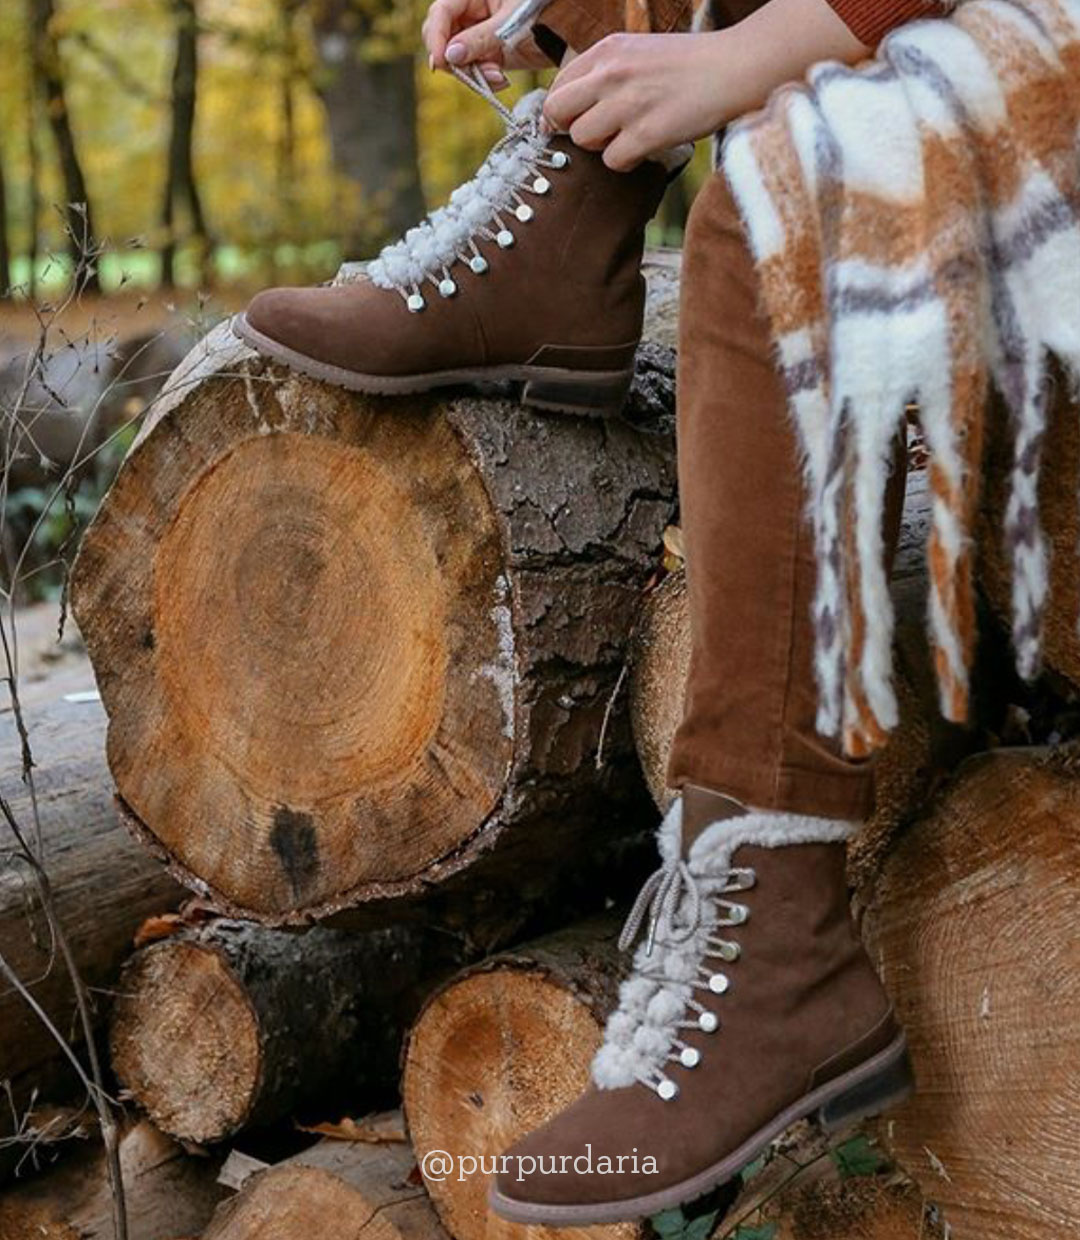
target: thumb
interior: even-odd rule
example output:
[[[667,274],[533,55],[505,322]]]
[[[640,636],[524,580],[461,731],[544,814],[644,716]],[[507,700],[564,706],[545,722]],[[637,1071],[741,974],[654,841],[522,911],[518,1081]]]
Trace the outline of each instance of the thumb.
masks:
[[[465,29],[454,35],[445,50],[445,58],[450,64],[459,67],[481,61],[487,61],[502,64],[504,56],[504,46],[494,33],[501,18],[492,17]]]

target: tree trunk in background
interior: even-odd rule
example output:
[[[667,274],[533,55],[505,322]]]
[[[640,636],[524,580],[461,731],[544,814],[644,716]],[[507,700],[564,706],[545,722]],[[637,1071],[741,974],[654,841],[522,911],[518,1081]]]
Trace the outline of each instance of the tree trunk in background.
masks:
[[[415,225],[425,212],[418,165],[414,64],[412,54],[365,60],[365,41],[371,33],[371,15],[363,12],[355,0],[315,0],[313,16],[320,69],[316,85],[326,108],[334,165],[338,174],[357,187],[360,209],[348,211],[349,233],[345,239],[350,257],[366,257],[386,241]]]
[[[7,297],[11,284],[11,253],[9,231],[7,198],[6,183],[2,153],[0,153],[0,297]]]
[[[176,209],[186,204],[189,215],[192,235],[199,241],[204,277],[210,254],[210,243],[194,171],[193,144],[198,72],[198,20],[196,0],[174,0],[173,8],[176,20],[176,51],[172,81],[172,112],[166,183],[162,213],[163,241],[161,253],[161,284],[172,288],[175,282]]]
[[[296,206],[296,123],[295,90],[300,71],[295,20],[304,0],[279,0],[278,15],[282,54],[281,70],[278,84],[279,106],[279,124],[276,147],[276,176],[277,210],[275,240],[289,243],[295,240]],[[270,261],[272,272],[276,273],[278,264],[277,245],[271,247]],[[275,274],[274,283],[278,282]]]
[[[47,115],[56,145],[65,194],[64,212],[68,231],[68,249],[81,289],[98,292],[100,285],[94,253],[96,248],[91,206],[67,106],[63,73],[58,42],[52,29],[55,13],[54,0],[30,0],[32,70],[37,89],[46,104]]]
[[[27,196],[27,251],[29,272],[27,282],[29,297],[35,298],[37,286],[37,262],[39,250],[40,194],[40,152],[37,135],[38,101],[37,77],[33,69],[33,51],[34,41],[32,11],[33,0],[28,0],[26,28],[27,45],[25,51],[32,71],[27,75],[25,103],[28,173]]]

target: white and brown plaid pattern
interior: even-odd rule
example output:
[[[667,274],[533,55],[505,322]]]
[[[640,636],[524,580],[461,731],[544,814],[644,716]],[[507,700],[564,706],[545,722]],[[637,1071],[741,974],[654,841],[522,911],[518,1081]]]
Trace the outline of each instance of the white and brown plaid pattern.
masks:
[[[721,160],[746,225],[803,453],[819,560],[819,583],[814,606],[820,731],[842,737],[846,754],[864,756],[881,745],[898,717],[891,681],[892,611],[881,546],[882,501],[893,439],[908,404],[916,400],[929,451],[933,509],[928,551],[930,574],[929,622],[943,713],[954,722],[966,719],[974,625],[972,540],[988,382],[999,387],[1010,409],[1015,456],[1005,529],[1013,572],[1013,634],[1019,671],[1027,678],[1036,673],[1049,571],[1036,498],[1045,416],[1047,353],[1057,354],[1076,381],[1080,370],[1080,0],[968,0],[949,17],[907,24],[884,39],[874,60],[854,68],[828,63],[814,67],[805,84],[782,89],[761,112],[736,123],[726,136]]]

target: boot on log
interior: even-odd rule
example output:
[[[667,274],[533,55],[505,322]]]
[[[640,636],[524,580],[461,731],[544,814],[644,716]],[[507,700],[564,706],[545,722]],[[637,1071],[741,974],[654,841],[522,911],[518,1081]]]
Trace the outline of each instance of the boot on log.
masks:
[[[526,906],[532,891],[547,890],[585,831],[594,845],[651,819],[627,727],[614,727],[599,774],[593,760],[640,592],[653,569],[676,496],[670,416],[644,425],[537,413],[501,399],[364,398],[260,361],[221,325],[193,351],[168,382],[85,536],[73,571],[71,597],[109,717],[108,759],[125,817],[182,880],[225,913],[273,924],[300,923],[366,902],[428,893],[455,877]]]
[[[126,966],[119,984],[110,1033],[112,1065],[120,1081],[161,1130],[183,1140],[209,1144],[327,1100],[338,1106],[366,1107],[396,1094],[401,1038],[432,984],[462,963],[452,938],[405,927],[356,934],[319,928],[303,933],[272,930],[248,923],[217,921],[142,948]]]
[[[433,1211],[417,1174],[413,1152],[407,1143],[372,1144],[324,1139],[312,1148],[246,1179],[237,1195],[219,1207],[202,1240],[358,1240],[448,1240]]]
[[[404,1056],[403,1097],[410,1136],[418,1161],[429,1151],[444,1151],[455,1159],[464,1156],[490,1161],[523,1135],[572,1102],[585,1087],[591,1058],[601,1041],[603,1022],[615,1004],[618,982],[623,971],[616,945],[618,925],[606,920],[590,920],[467,969],[429,1000],[411,1031]],[[457,1164],[445,1179],[426,1178],[427,1188],[441,1220],[455,1240],[502,1240],[519,1235],[589,1237],[628,1240],[642,1234],[637,1224],[559,1230],[508,1223],[489,1212],[486,1201],[488,1176],[479,1171],[459,1179]]]
[[[917,1080],[916,1096],[881,1128],[902,1167],[917,1179],[927,1199],[940,1206],[956,1240],[1023,1240],[1080,1234],[1080,1177],[1077,1173],[1077,1134],[1080,1130],[1080,937],[1080,755],[1073,748],[1056,751],[999,750],[964,763],[938,805],[902,836],[887,859],[865,921],[868,938],[908,1036]]]

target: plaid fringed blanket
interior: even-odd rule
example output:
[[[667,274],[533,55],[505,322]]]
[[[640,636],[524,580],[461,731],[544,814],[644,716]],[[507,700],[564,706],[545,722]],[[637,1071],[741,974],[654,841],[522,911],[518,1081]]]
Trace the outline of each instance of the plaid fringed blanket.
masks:
[[[988,382],[998,386],[1009,409],[1015,450],[1005,528],[1013,576],[1013,638],[1019,671],[1029,679],[1038,669],[1041,625],[1048,587],[1048,554],[1037,511],[1037,487],[1046,409],[1047,352],[1057,354],[1074,383],[1080,369],[1080,0],[968,0],[946,18],[902,26],[883,41],[874,60],[854,68],[826,62],[729,130],[720,155],[751,243],[802,449],[819,562],[814,613],[820,732],[842,736],[845,753],[862,757],[881,745],[898,718],[891,678],[892,610],[882,554],[882,503],[893,438],[909,404],[916,403],[930,457],[929,624],[944,716],[962,722],[967,715],[974,626],[972,543]]]

